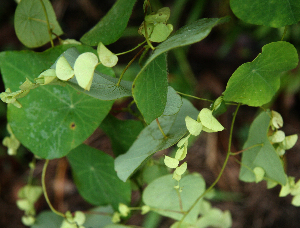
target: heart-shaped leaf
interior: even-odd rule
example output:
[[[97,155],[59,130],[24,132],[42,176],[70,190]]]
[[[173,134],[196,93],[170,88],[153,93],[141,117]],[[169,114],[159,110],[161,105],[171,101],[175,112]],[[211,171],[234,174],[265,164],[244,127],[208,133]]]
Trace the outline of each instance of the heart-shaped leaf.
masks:
[[[16,34],[19,40],[26,46],[30,48],[38,47],[44,45],[50,41],[47,24],[46,17],[42,4],[40,0],[22,0],[17,6],[15,14],[14,23]],[[49,0],[42,0],[46,10],[49,21],[50,28],[53,32],[52,39],[56,38],[55,34],[59,36],[63,34],[61,28],[56,19],[55,13]]]
[[[64,156],[72,149],[79,145],[91,135],[108,113],[112,105],[112,102],[101,101],[85,95],[68,86],[64,87],[59,86],[45,85],[30,91],[28,95],[18,100],[24,108],[18,109],[12,105],[8,105],[8,121],[17,139],[26,147],[39,157],[50,159],[57,158]],[[0,53],[0,63],[1,71],[6,88],[10,88],[14,91],[18,90],[19,85],[23,83],[28,77],[31,81],[43,71],[51,66],[59,56],[63,52],[71,46],[69,45],[58,46],[42,53],[37,53],[30,51],[17,52],[13,51]],[[83,51],[88,51],[91,47],[82,47]]]
[[[300,19],[300,8],[298,0],[275,0],[277,1],[269,0],[230,0],[230,6],[234,14],[239,18],[244,21],[248,23],[273,27],[277,28],[282,27],[289,25],[296,24]]]
[[[120,203],[129,204],[131,196],[131,191],[130,184],[122,182],[117,176],[114,167],[114,159],[108,155],[103,152],[83,144],[78,147],[70,152],[70,153],[67,157],[70,163],[75,181],[78,190],[85,200],[95,205],[105,205],[110,204],[117,210]]]
[[[94,74],[95,68],[98,63],[98,58],[94,53],[90,52],[86,52],[79,55],[76,60],[74,64],[74,70],[75,76],[79,86],[83,88],[84,89],[89,91],[91,86]]]
[[[101,63],[102,64],[107,67],[113,67],[117,64],[118,60],[118,57],[108,49],[104,46],[102,42],[101,41],[98,45],[97,50],[98,55]]]
[[[178,193],[174,186],[178,184],[176,180],[172,179],[172,175],[167,175],[159,178],[155,180],[148,185],[144,191],[143,196],[143,200],[145,204],[151,207],[151,209],[160,214],[177,220],[180,220],[183,216],[181,212],[180,206],[180,202],[182,202],[182,207],[183,211],[187,211],[195,202],[200,195],[205,191],[205,182],[203,178],[198,174],[192,174],[185,176],[180,180],[180,184],[183,188],[183,190],[180,194],[180,198],[178,197]],[[186,217],[184,221],[191,224],[195,223],[198,217],[199,207],[196,205]],[[201,203],[201,201],[198,202]]]
[[[277,42],[269,43],[262,48],[262,53],[257,56],[253,61],[242,65],[235,71],[229,80],[224,94],[224,100],[242,103],[251,106],[260,106],[269,102],[280,87],[280,74],[284,71],[290,70],[296,67],[298,63],[298,56],[297,51],[293,45],[284,41],[279,41]]]
[[[70,79],[74,76],[74,71],[73,69],[68,62],[64,56],[62,56],[57,60],[55,72],[58,79],[59,78],[61,80],[66,81]],[[51,70],[50,68],[48,71]]]
[[[246,182],[255,182],[256,180],[255,174],[252,170],[256,167],[261,167],[265,172],[266,177],[283,185],[285,185],[286,181],[286,175],[283,168],[281,161],[275,150],[273,146],[270,142],[267,135],[271,118],[270,117],[270,113],[262,112],[259,116],[258,115],[251,125],[248,138],[243,148],[246,149],[242,155],[242,164],[239,177],[242,180]]]
[[[224,128],[219,122],[212,114],[212,111],[210,109],[204,108],[200,111],[199,116],[199,118],[203,126],[207,128],[213,132],[222,131]]]

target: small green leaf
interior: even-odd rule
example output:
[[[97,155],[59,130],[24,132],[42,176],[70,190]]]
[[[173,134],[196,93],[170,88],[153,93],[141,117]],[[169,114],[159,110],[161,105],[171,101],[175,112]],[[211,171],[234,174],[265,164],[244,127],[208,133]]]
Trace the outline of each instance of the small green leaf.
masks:
[[[263,169],[260,167],[255,167],[253,170],[253,171],[255,175],[256,180],[255,182],[257,183],[263,180],[265,173],[264,169]]]
[[[186,125],[187,128],[190,133],[191,134],[195,136],[198,136],[200,133],[202,129],[202,124],[191,118],[192,117],[187,116],[185,119]]]
[[[34,79],[37,84],[44,85],[51,84],[49,83],[53,82],[56,78],[57,80],[56,71],[55,69],[49,69],[44,71],[38,76],[39,77]]]
[[[22,0],[17,6],[15,14],[14,23],[16,34],[19,40],[26,46],[30,48],[33,48],[41,46],[49,42],[50,40],[46,19],[46,16],[44,12],[43,6],[40,0]],[[56,38],[55,34],[59,36],[63,34],[61,28],[56,19],[55,13],[49,0],[42,0],[45,6],[51,29],[54,34],[52,35],[52,39]]]
[[[212,115],[212,111],[210,109],[204,108],[200,111],[199,116],[199,118],[203,126],[214,132],[221,131],[225,128],[219,123],[219,121]]]
[[[248,139],[244,145],[243,149],[247,149],[242,153],[242,164],[239,177],[242,181],[251,182],[255,182],[255,176],[253,172],[248,169],[253,169],[256,167],[260,167],[266,172],[265,176],[270,179],[274,180],[284,186],[286,182],[286,175],[283,168],[281,161],[275,150],[273,146],[270,142],[268,138],[267,134],[269,130],[270,116],[268,112],[263,112],[252,122],[249,132]]]
[[[186,145],[187,147],[189,137],[191,136],[189,134],[188,136],[183,138],[177,143],[177,147],[179,147],[179,148],[183,146],[184,145]]]
[[[118,209],[119,203],[129,204],[131,195],[130,183],[124,183],[118,178],[114,169],[114,159],[108,155],[101,151],[95,149],[83,144],[78,147],[70,152],[70,153],[67,157],[69,161],[72,168],[72,172],[79,192],[83,197],[87,201],[95,205],[103,205],[110,204],[116,209]]]
[[[173,26],[170,24],[159,23],[154,25],[153,30],[150,35],[149,40],[153,42],[162,42],[166,40],[169,36],[173,30]]]
[[[107,67],[113,67],[117,64],[118,60],[118,57],[108,49],[104,46],[102,42],[101,41],[98,45],[97,50],[98,55],[101,63],[102,64]]]
[[[86,90],[90,90],[94,74],[95,68],[98,63],[98,58],[95,54],[90,52],[86,52],[79,55],[74,64],[74,70],[75,76],[79,86]]]
[[[295,196],[294,196],[292,200],[291,204],[298,207],[300,206],[300,194]]]
[[[279,115],[281,114],[277,112],[272,110],[271,115],[272,113],[271,124],[272,126],[277,129],[281,128],[283,125],[283,119],[281,115]]]
[[[187,146],[183,146],[185,147],[180,148],[176,151],[175,158],[176,159],[180,161],[184,159],[186,157],[187,153]]]
[[[64,56],[62,56],[57,60],[56,65],[56,67],[55,72],[57,77],[61,80],[66,81],[70,79],[74,76],[74,71],[72,67],[70,65],[67,60]],[[49,70],[51,70],[50,68]]]
[[[118,0],[104,17],[89,31],[81,37],[80,41],[86,44],[91,46],[95,46],[101,41],[104,45],[108,45],[118,40],[121,36],[126,27],[136,0]]]
[[[165,156],[164,162],[167,167],[172,168],[176,168],[178,166],[179,162],[176,158],[172,158],[168,156]]]
[[[176,213],[182,211],[187,211],[193,204],[196,200],[205,190],[205,182],[203,178],[198,174],[191,174],[183,177],[180,182],[180,185],[185,187],[180,194],[181,199],[178,198],[178,193],[174,187],[177,183],[177,180],[172,179],[172,175],[167,175],[159,178],[150,183],[146,188],[143,193],[143,200],[146,205],[150,206],[153,211],[162,215],[178,220],[182,219],[182,213]],[[192,210],[186,217],[183,221],[191,224],[195,223],[197,219],[199,210],[199,206],[195,206]],[[182,207],[181,211],[180,205],[180,201],[183,202]]]
[[[286,26],[287,25],[297,24],[300,19],[300,9],[298,0],[275,0],[277,1],[269,0],[263,0],[265,1],[257,0],[230,0],[230,6],[234,14],[239,18],[244,21],[248,23],[273,27],[277,28]]]
[[[167,98],[167,102],[164,110],[163,115],[168,116],[174,115],[175,114],[179,112],[180,108],[182,105],[182,99],[170,85],[168,88]]]
[[[274,143],[279,143],[283,141],[284,141],[285,137],[285,133],[283,131],[279,130],[277,131],[271,136],[270,137],[271,141]]]
[[[185,161],[183,164],[176,168],[174,172],[176,172],[177,175],[183,175],[187,169],[187,164]]]
[[[155,24],[158,23],[166,23],[168,20],[170,16],[170,8],[168,7],[164,7],[160,9],[156,12],[158,13],[153,13],[149,15],[146,16],[145,19],[146,22]]]
[[[293,134],[295,135],[292,135],[285,137],[284,141],[282,143],[283,148],[286,150],[288,150],[292,148],[296,143],[298,139],[298,135],[297,134]]]
[[[260,106],[269,102],[280,87],[280,74],[284,71],[290,70],[296,67],[298,63],[298,56],[297,51],[293,45],[284,41],[279,41],[277,42],[269,43],[262,48],[262,53],[257,56],[252,62],[241,65],[233,74],[229,80],[224,94],[224,101],[231,101],[245,104],[251,106]]]

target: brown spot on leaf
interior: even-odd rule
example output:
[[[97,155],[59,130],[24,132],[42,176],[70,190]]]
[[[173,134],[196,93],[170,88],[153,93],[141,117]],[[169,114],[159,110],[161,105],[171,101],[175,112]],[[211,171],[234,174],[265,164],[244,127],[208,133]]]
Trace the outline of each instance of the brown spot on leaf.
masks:
[[[76,125],[73,121],[70,125],[71,130],[74,130],[76,127]]]

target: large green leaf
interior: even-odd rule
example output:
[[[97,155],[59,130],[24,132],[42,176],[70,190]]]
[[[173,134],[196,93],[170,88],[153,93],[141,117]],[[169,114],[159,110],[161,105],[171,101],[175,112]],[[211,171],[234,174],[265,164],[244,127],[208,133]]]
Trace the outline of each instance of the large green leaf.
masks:
[[[83,144],[71,151],[67,157],[69,161],[71,166],[74,179],[79,192],[83,197],[87,201],[92,204],[97,205],[104,205],[111,204],[117,210],[119,203],[129,204],[131,196],[131,191],[130,184],[122,182],[117,176],[114,167],[114,159],[108,155],[103,152]]]
[[[167,175],[159,178],[155,180],[148,185],[144,191],[143,196],[143,200],[146,205],[150,206],[152,210],[164,216],[170,217],[176,220],[180,220],[184,214],[181,214],[180,204],[182,203],[182,210],[185,211],[189,210],[190,208],[205,190],[205,182],[201,175],[195,173],[183,177],[180,181],[180,185],[183,189],[180,195],[180,199],[178,196],[178,191],[174,188],[178,183],[176,180],[172,179],[172,175]],[[194,224],[197,220],[199,209],[199,205],[202,201],[199,201],[199,204],[193,208],[184,220],[187,223]]]
[[[79,40],[84,43],[92,46],[96,46],[100,42],[106,45],[113,43],[119,39],[124,31],[126,27],[128,22],[134,5],[137,0],[118,0],[113,6],[107,14],[88,32]]]
[[[51,86],[41,86],[33,90],[25,97],[19,100],[23,107],[19,109],[10,104],[8,106],[8,121],[15,135],[21,142],[27,148],[40,157],[49,159],[58,158],[66,155],[72,149],[79,145],[92,134],[94,130],[98,127],[109,111],[112,105],[112,102],[101,101],[80,93],[74,89],[68,86],[65,87],[49,85]],[[63,46],[58,46],[42,53],[37,53],[30,51],[25,51],[19,52],[13,51],[0,53],[0,65],[3,78],[6,88],[10,88],[14,91],[18,90],[20,85],[28,78],[32,81],[44,70],[48,69],[55,61],[61,53],[71,47],[68,45]]]
[[[166,105],[167,99],[168,86],[167,77],[167,68],[166,55],[162,54],[156,58],[144,67],[137,76],[133,84],[132,90],[133,96],[138,108],[142,114],[147,124],[151,123],[155,119],[163,114]]]
[[[125,153],[136,139],[138,135],[144,127],[142,123],[140,121],[132,120],[120,120],[115,117],[111,115],[108,115],[103,121],[100,126],[101,129],[108,135],[111,140],[112,148],[115,156]]]
[[[51,211],[43,211],[36,217],[36,221],[35,221],[34,225],[31,226],[31,228],[55,228],[60,227],[63,221],[63,217],[59,216]]]
[[[300,19],[300,0],[262,0],[230,0],[230,6],[234,14],[239,18],[244,21],[248,23],[273,27],[282,27],[287,25],[296,24]]]
[[[255,176],[253,170],[256,167],[261,167],[266,172],[266,177],[278,182],[284,186],[286,182],[286,175],[283,168],[281,161],[274,148],[268,139],[267,134],[269,129],[270,117],[270,113],[266,112],[262,112],[253,122],[251,125],[248,138],[243,148],[248,150],[244,151],[242,155],[242,164],[239,177],[242,180],[248,182],[255,182]]]
[[[146,122],[149,123],[159,116],[163,113],[167,98],[167,67],[165,61],[165,57],[164,53],[172,49],[192,44],[200,41],[208,35],[213,27],[222,23],[228,20],[228,18],[213,18],[211,19],[203,19],[196,21],[189,25],[183,27],[172,36],[165,41],[158,45],[153,53],[149,58],[137,76],[133,84],[132,92],[137,105],[139,109],[144,117]]]
[[[164,138],[158,127],[158,126],[155,120],[143,130],[138,137],[129,150],[124,154],[116,158],[115,163],[115,169],[117,172],[118,176],[121,180],[126,181],[138,168],[144,161],[156,152],[167,148],[175,144],[188,132],[185,123],[185,118],[187,115],[195,119],[196,119],[199,112],[189,101],[183,99],[183,104],[181,107],[179,112],[171,116],[162,116],[158,118],[161,126],[164,132],[167,136],[167,138]]]
[[[168,39],[161,43],[156,47],[154,52],[147,61],[145,65],[149,64],[150,62],[161,54],[175,48],[181,47],[195,43],[200,41],[207,37],[210,32],[212,28],[223,23],[227,22],[229,19],[229,17],[226,17],[222,18],[206,18],[198,20],[188,25],[184,26],[177,31],[174,35],[168,38]]]
[[[124,97],[131,96],[131,90],[132,82],[122,80],[119,86],[117,86],[118,79],[97,71],[95,71],[91,87],[89,91],[85,90],[79,86],[75,77],[66,82],[77,90],[90,96],[102,100],[113,100]],[[67,50],[62,54],[67,60],[72,68],[74,69],[74,65],[77,58],[81,53],[77,50],[82,46],[76,46],[78,47],[73,47]],[[56,63],[50,67],[55,69]],[[93,48],[90,52],[97,53]]]
[[[50,41],[46,19],[46,17],[41,0],[22,0],[18,5],[16,9],[14,21],[15,31],[18,38],[24,45],[30,48],[38,47],[44,45]],[[47,14],[50,24],[50,29],[52,29],[52,32],[59,36],[63,34],[61,28],[56,19],[55,13],[49,0],[43,0],[43,1]],[[52,35],[52,40],[57,36]]]
[[[224,100],[242,103],[251,106],[260,106],[270,101],[280,87],[280,73],[295,68],[298,63],[298,56],[297,51],[293,45],[287,42],[281,41],[277,41],[263,46],[262,51],[253,61],[242,65],[235,71],[229,80],[224,94]]]

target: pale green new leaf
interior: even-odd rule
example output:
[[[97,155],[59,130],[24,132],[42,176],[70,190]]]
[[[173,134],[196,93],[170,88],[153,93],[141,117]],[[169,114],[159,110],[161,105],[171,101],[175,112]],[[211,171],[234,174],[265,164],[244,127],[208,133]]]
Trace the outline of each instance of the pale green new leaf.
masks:
[[[124,97],[131,96],[131,92],[132,82],[122,80],[119,86],[117,86],[118,79],[110,76],[113,72],[111,68],[103,67],[105,66],[101,65],[97,67],[95,73],[94,71],[93,81],[91,82],[91,86],[89,91],[85,90],[79,86],[77,80],[74,78],[70,79],[67,83],[68,84],[77,90],[86,94],[92,97],[102,100],[113,100]],[[77,58],[80,54],[79,49],[83,48],[87,49],[87,46],[78,45],[78,46],[71,48],[67,50],[62,54],[68,61],[70,65],[74,68],[74,64]],[[98,73],[97,69],[102,66],[102,71]],[[110,75],[102,73],[105,69]],[[55,68],[56,63],[51,66],[51,68]],[[89,50],[91,52],[94,50],[90,47]]]
[[[137,139],[126,153],[116,158],[115,163],[115,169],[118,175],[121,180],[126,181],[139,167],[144,161],[156,152],[167,148],[177,143],[187,132],[184,119],[188,115],[196,119],[198,113],[197,109],[195,109],[191,103],[184,99],[183,100],[183,104],[179,112],[174,115],[170,116],[163,116],[158,118],[161,126],[164,132],[167,136],[167,138],[164,138],[157,125],[156,121],[154,121],[144,129],[140,134]]]
[[[195,120],[188,116],[185,118],[186,126],[187,128],[190,133],[191,134],[195,136],[198,136],[200,133],[202,129],[202,124],[199,122]]]
[[[167,167],[172,168],[176,168],[178,166],[179,162],[179,161],[178,159],[167,156],[165,156],[164,162]]]
[[[265,173],[264,169],[263,169],[260,167],[255,167],[253,170],[256,180],[256,184],[257,183],[263,180]]]
[[[14,21],[14,25],[17,37],[24,45],[30,48],[33,48],[41,46],[49,42],[50,40],[46,19],[46,17],[41,0],[22,0],[18,5],[16,9]],[[50,24],[50,28],[55,34],[59,36],[63,34],[63,32],[60,27],[56,19],[55,13],[49,0],[42,0],[46,9],[47,14]],[[52,38],[53,39],[57,38],[53,33]]]
[[[107,48],[104,46],[102,42],[101,41],[98,45],[97,50],[98,55],[101,63],[102,64],[107,67],[113,67],[117,64],[118,60],[118,57]]]
[[[262,53],[257,56],[252,62],[249,62],[242,65],[235,71],[229,80],[224,94],[224,100],[227,101],[236,102],[252,106],[260,106],[269,102],[278,90],[280,86],[280,74],[284,71],[290,70],[296,67],[298,63],[298,56],[297,51],[293,45],[284,41],[280,41],[276,42],[270,43],[262,47]]]
[[[219,122],[212,114],[212,112],[211,110],[207,108],[203,108],[200,112],[199,115],[198,120],[199,118],[202,124],[202,125],[213,132],[222,131],[224,128]]]
[[[273,27],[277,28],[282,27],[289,25],[296,24],[300,19],[300,7],[299,0],[262,0],[230,0],[230,6],[234,14],[239,18],[244,21],[248,23]]]
[[[273,146],[270,142],[268,138],[267,133],[269,129],[270,117],[270,113],[262,112],[253,122],[250,127],[248,139],[244,145],[243,149],[247,149],[242,153],[242,164],[239,177],[242,180],[246,182],[255,182],[256,180],[255,176],[252,170],[256,167],[261,167],[265,172],[265,177],[273,180],[285,186],[286,180],[286,175],[283,168],[281,161],[276,152]]]
[[[100,42],[106,45],[113,43],[118,40],[121,36],[126,27],[136,0],[118,0],[104,17],[89,31],[81,37],[80,41],[88,45],[92,46],[96,46]]]
[[[66,81],[70,79],[74,76],[74,71],[72,67],[70,65],[67,60],[64,56],[62,56],[57,60],[56,64],[56,68],[55,71],[57,78],[61,80]],[[48,73],[51,69],[48,69]]]

